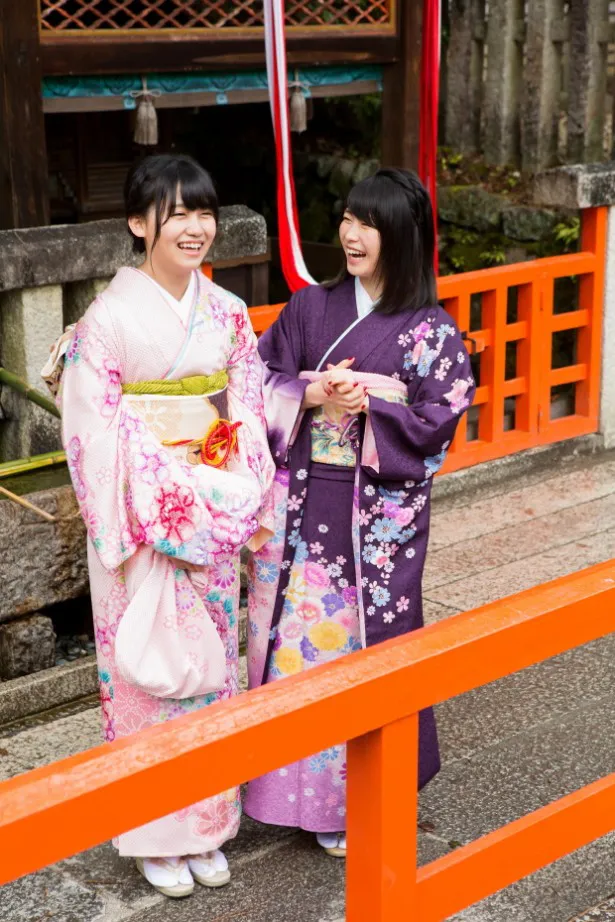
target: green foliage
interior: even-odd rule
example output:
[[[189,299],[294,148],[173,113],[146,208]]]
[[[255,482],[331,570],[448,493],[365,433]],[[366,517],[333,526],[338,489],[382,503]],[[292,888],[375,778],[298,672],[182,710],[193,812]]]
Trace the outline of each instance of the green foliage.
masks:
[[[496,245],[480,253],[480,259],[484,266],[492,266],[506,264],[506,252],[501,248]]]
[[[573,217],[556,225],[554,229],[554,240],[562,247],[564,252],[567,252],[574,248],[580,239],[580,218]]]

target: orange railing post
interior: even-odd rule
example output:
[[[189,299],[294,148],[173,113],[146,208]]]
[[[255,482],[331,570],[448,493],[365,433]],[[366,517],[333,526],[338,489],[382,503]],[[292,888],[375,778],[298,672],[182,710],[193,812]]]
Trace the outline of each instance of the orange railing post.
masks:
[[[615,828],[615,774],[587,786],[416,870],[417,712],[425,708],[615,631],[615,560],[594,567],[362,651],[109,744],[0,783],[0,885],[238,783],[348,740],[348,922],[440,922],[463,908],[580,847]]]
[[[346,883],[347,888],[346,915],[353,922],[383,922],[418,919],[418,897],[416,883],[417,845],[418,731],[418,714],[413,714],[349,742],[347,755],[348,775],[347,801],[348,819],[348,849]]]

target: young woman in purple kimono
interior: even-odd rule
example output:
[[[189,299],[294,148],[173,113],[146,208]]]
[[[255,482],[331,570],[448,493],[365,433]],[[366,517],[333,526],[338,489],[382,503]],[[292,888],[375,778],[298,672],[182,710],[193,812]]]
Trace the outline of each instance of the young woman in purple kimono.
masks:
[[[452,318],[438,304],[433,266],[434,236],[430,198],[415,175],[403,170],[384,169],[352,188],[339,229],[346,267],[332,284],[308,287],[294,294],[274,325],[262,337],[258,348],[268,368],[265,401],[270,445],[276,464],[276,533],[251,562],[248,662],[251,687],[298,673],[348,653],[419,628],[423,625],[421,583],[428,538],[432,478],[443,462],[459,420],[471,403],[475,388],[466,348]],[[318,841],[330,855],[345,857],[345,746],[341,744],[251,782],[243,805],[246,813],[261,822],[298,827],[317,833]],[[440,769],[434,714],[429,709],[420,714],[419,785],[425,785]]]

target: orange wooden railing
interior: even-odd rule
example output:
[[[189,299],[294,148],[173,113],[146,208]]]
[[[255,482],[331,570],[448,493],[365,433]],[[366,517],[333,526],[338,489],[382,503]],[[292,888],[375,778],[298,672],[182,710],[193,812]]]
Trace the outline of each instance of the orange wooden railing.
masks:
[[[582,211],[581,252],[438,278],[438,296],[467,338],[468,349],[474,354],[473,362],[478,387],[472,410],[461,421],[442,473],[505,456],[530,448],[596,432],[598,427],[601,357],[601,337],[607,214],[606,207]],[[250,308],[254,328],[259,335],[274,321],[283,306],[279,304]],[[564,349],[573,357],[571,362],[561,362]]]
[[[122,832],[256,776],[348,740],[348,796],[347,922],[438,922],[608,832],[615,827],[615,773],[416,869],[418,711],[615,631],[615,561],[611,561],[388,642],[117,741],[0,783],[0,884],[95,845]]]

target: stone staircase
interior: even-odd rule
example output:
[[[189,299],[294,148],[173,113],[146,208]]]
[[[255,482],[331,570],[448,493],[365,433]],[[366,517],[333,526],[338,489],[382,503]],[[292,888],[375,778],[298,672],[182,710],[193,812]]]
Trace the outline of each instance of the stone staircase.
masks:
[[[441,705],[438,714],[444,768],[420,798],[419,861],[423,864],[499,826],[615,770],[615,636],[611,636]],[[433,621],[615,556],[615,457],[604,455],[563,465],[469,495],[444,498],[436,503],[425,585],[427,617]],[[0,889],[1,922],[210,922],[342,922],[344,911],[344,863],[323,855],[310,834],[259,825],[246,819],[237,839],[226,848],[233,873],[232,884],[217,892],[200,889],[189,900],[171,903],[150,889],[127,859],[119,859],[107,844]],[[458,915],[458,922],[580,922],[615,920],[615,839],[613,833]],[[0,777],[7,777],[99,743],[98,710],[91,698],[0,728]]]

